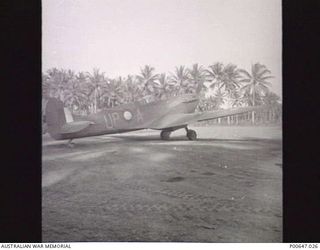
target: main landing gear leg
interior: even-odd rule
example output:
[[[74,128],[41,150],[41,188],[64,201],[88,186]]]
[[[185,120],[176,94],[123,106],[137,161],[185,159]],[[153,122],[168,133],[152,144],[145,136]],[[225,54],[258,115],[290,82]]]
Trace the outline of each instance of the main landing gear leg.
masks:
[[[197,136],[196,131],[189,129],[186,127],[185,128],[186,132],[186,136],[187,136],[189,140],[196,140],[197,138]]]
[[[73,148],[75,144],[73,143],[72,142],[73,139],[69,139],[71,140],[68,140],[67,146],[70,148]]]

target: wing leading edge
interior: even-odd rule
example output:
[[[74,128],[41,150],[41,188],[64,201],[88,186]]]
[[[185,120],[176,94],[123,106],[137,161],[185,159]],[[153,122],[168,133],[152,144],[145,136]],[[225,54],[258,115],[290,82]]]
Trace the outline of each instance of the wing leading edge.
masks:
[[[161,129],[172,128],[186,125],[202,121],[210,120],[229,116],[239,114],[241,114],[253,111],[257,111],[263,109],[265,109],[269,106],[261,105],[263,106],[247,107],[236,108],[225,110],[211,111],[205,112],[201,112],[189,114],[173,114],[167,115],[159,120],[153,123],[151,127],[149,128],[156,129]]]

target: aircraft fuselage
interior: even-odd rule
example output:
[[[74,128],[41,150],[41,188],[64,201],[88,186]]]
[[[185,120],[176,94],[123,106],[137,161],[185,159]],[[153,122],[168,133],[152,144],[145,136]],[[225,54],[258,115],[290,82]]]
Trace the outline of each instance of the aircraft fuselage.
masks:
[[[111,134],[127,132],[144,129],[151,128],[153,122],[168,114],[185,113],[193,113],[198,104],[199,100],[197,96],[192,94],[189,94],[181,96],[174,97],[164,100],[143,104],[137,102],[118,106],[102,110],[94,114],[79,118],[78,120],[92,121],[93,124],[87,128],[77,133],[59,135],[57,139],[63,140],[66,139],[70,139],[107,134]]]

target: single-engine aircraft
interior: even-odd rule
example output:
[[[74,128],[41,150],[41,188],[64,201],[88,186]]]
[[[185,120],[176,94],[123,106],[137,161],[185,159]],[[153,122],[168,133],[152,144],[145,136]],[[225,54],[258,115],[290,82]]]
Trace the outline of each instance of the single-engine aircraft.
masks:
[[[160,137],[164,140],[168,140],[172,131],[179,129],[185,129],[188,140],[197,140],[197,135],[194,130],[188,129],[188,125],[197,122],[219,118],[258,110],[264,106],[245,107],[235,108],[227,110],[223,110],[202,112],[194,112],[199,102],[199,96],[196,94],[187,94],[179,96],[175,96],[168,99],[143,104],[138,102],[116,106],[116,107],[105,109],[93,114],[86,116],[73,116],[71,112],[64,106],[63,102],[56,98],[49,98],[45,109],[45,113],[47,126],[47,130],[51,137],[56,140],[69,140],[67,145],[72,146],[71,140],[78,138],[127,132],[145,129],[161,130]]]

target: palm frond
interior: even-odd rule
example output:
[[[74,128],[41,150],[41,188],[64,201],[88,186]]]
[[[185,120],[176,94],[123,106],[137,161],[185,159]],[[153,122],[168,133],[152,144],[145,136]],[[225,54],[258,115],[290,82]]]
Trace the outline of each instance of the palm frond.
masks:
[[[239,73],[241,73],[245,75],[248,79],[251,79],[252,77],[247,71],[243,69],[239,69]]]
[[[271,71],[270,70],[265,68],[265,65],[263,70],[261,68],[258,70],[262,70],[261,72],[257,71],[259,72],[256,72],[256,77],[260,78],[264,75],[268,73],[269,74],[271,74]]]

